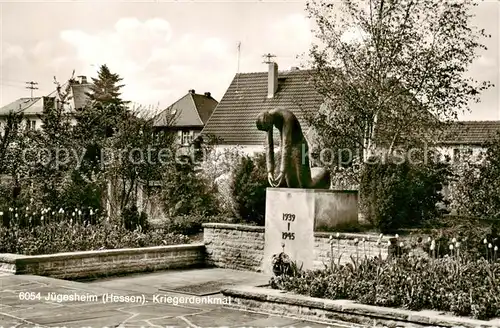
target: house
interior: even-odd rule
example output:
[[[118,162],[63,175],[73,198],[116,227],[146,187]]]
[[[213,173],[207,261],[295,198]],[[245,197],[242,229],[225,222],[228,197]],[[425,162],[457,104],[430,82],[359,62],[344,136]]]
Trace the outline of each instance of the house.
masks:
[[[200,133],[211,116],[218,104],[218,102],[212,97],[210,91],[203,94],[196,94],[194,89],[190,89],[188,93],[161,112],[154,118],[153,125],[157,131],[172,132],[177,134],[178,144],[182,146],[189,146],[196,138]]]
[[[29,129],[38,129],[42,128],[42,123],[41,116],[47,103],[53,103],[57,96],[56,89],[48,95],[44,97],[22,98],[16,100],[0,108],[0,122],[4,123],[7,117],[11,112],[24,114],[25,126]],[[62,85],[63,92],[69,83],[70,84],[68,102],[65,106],[65,110],[69,113],[73,112],[84,107],[87,101],[86,91],[87,93],[91,84],[87,82],[86,76],[79,76],[77,79],[69,81]]]
[[[179,148],[175,156],[190,156],[194,142],[202,130],[219,103],[212,97],[210,91],[203,94],[197,94],[193,88],[182,97],[154,117],[153,121],[153,125],[157,133],[173,133],[177,135],[177,144]],[[161,187],[160,181],[149,181],[149,186],[156,190],[148,196],[142,183],[136,192],[136,206],[142,211],[146,212],[151,219],[165,218],[166,214],[161,198],[157,192]]]
[[[271,62],[268,67],[268,72],[238,73],[235,77],[212,115],[206,124],[201,134],[204,137],[213,136],[219,140],[217,147],[218,151],[230,147],[237,146],[248,154],[264,151],[266,134],[261,131],[257,130],[255,122],[257,116],[261,111],[282,107],[289,109],[296,115],[308,140],[313,133],[305,120],[305,112],[319,109],[323,102],[322,96],[315,91],[311,76],[311,71],[292,68],[286,71],[278,71],[278,64]],[[279,138],[275,128],[275,138]]]
[[[459,121],[451,123],[446,127],[442,136],[438,141],[438,149],[440,149],[441,154],[448,156],[451,160],[459,160],[465,156],[470,157],[475,160],[480,160],[481,156],[486,150],[484,146],[485,142],[496,136],[496,133],[500,132],[500,121],[495,121]]]
[[[202,132],[202,136],[211,135],[219,139],[217,149],[222,149],[237,146],[248,154],[264,151],[266,135],[261,131],[257,130],[255,123],[256,117],[261,111],[268,110],[281,106],[291,110],[298,118],[307,139],[311,143],[314,136],[314,132],[305,119],[305,112],[319,110],[324,103],[322,96],[317,93],[311,80],[313,71],[293,69],[286,71],[278,71],[277,63],[269,63],[268,72],[246,73],[236,74],[233,80]],[[500,130],[500,121],[462,121],[449,124],[442,136],[438,138],[438,148],[442,154],[456,157],[465,152],[476,155],[485,149],[481,145],[492,136],[494,132]],[[275,129],[275,138],[279,137]]]

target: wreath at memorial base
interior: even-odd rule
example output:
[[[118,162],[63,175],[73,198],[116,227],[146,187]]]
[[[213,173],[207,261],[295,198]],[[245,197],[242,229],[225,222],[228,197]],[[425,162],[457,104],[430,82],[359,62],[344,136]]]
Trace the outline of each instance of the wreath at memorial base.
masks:
[[[290,275],[292,274],[292,262],[290,258],[286,253],[282,252],[278,254],[274,254],[272,257],[272,264],[273,272],[275,276]]]

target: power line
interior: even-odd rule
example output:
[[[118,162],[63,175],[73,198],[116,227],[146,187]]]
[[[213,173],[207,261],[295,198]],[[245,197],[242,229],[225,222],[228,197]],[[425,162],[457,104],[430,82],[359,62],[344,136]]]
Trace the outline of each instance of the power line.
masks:
[[[25,84],[25,82],[24,81],[9,79],[1,77],[0,78],[0,82],[14,83],[19,84]]]
[[[0,86],[4,86],[16,88],[21,88],[25,89],[27,87],[20,85],[13,84],[11,83],[7,83],[0,81]]]
[[[24,82],[30,86],[27,86],[26,88],[31,90],[31,98],[33,98],[33,90],[37,90],[39,88],[34,86],[39,84],[38,83],[33,81],[28,81],[30,82]]]

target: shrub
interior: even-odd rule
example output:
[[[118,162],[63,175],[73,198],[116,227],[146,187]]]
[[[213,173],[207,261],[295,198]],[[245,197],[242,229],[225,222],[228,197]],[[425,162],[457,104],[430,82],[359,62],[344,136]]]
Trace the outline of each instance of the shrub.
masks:
[[[169,217],[188,215],[195,215],[210,216],[218,214],[219,208],[216,196],[216,189],[200,175],[196,172],[193,164],[188,162],[174,164],[169,171],[165,172],[162,183],[162,197]]]
[[[238,223],[238,220],[224,215],[211,216],[193,215],[185,215],[181,216],[178,216],[167,219],[163,227],[167,232],[177,233],[190,236],[197,234],[203,231],[202,225],[205,223],[215,222],[213,223]]]
[[[457,163],[453,163],[454,175],[454,180],[450,187],[450,200],[452,205],[461,215],[476,216],[480,217],[500,220],[500,179],[497,178],[500,176],[500,131],[497,136],[488,142],[485,146],[487,150],[481,162],[477,162],[470,158],[465,158]]]
[[[104,186],[104,182],[98,182],[86,181],[76,169],[72,174],[71,182],[64,191],[61,196],[61,200],[57,203],[60,206],[71,208],[78,207],[86,207],[102,209],[102,201]],[[51,206],[55,206],[55,204],[51,204]],[[45,204],[49,204],[46,201]]]
[[[442,186],[447,180],[450,174],[448,165],[444,163],[411,164],[406,161],[400,164],[395,160],[390,159],[385,161],[379,159],[373,164],[366,165],[362,170],[360,181],[361,207],[367,211],[366,216],[369,221],[383,233],[391,233],[403,228],[418,226],[427,220],[432,219],[441,214],[436,204],[443,201],[444,197],[441,193]]]
[[[373,258],[335,266],[331,269],[308,271],[302,271],[294,275],[284,275],[271,278],[271,287],[309,296],[332,299],[347,299],[370,305],[404,308],[417,311],[425,309],[450,312],[460,316],[469,316],[479,319],[487,319],[500,316],[500,291],[499,286],[500,262],[490,263],[484,260],[474,260],[458,259],[449,257],[435,260],[409,256],[405,255],[390,261],[383,261],[378,258]]]
[[[235,209],[230,189],[231,179],[234,169],[244,155],[243,151],[238,147],[229,147],[220,152],[213,150],[206,151],[205,160],[200,165],[201,173],[205,180],[212,183],[211,187],[217,190],[216,196],[221,210],[221,212],[231,215],[235,215]]]
[[[149,230],[149,225],[146,212],[140,212],[140,214],[136,205],[132,205],[132,206],[124,209],[122,213],[122,219],[125,229],[132,231],[138,229],[145,231]]]
[[[266,159],[265,154],[260,154],[252,158],[249,156],[243,157],[236,167],[232,176],[231,187],[231,192],[237,214],[244,222],[254,222],[260,225],[264,225],[265,219],[266,193],[266,189],[268,185],[266,169]]]
[[[179,233],[185,235],[193,235],[198,233],[202,231],[202,224],[210,222],[212,218],[208,217],[199,215],[185,215],[181,216],[177,216],[169,219],[166,225],[166,230],[173,233]]]

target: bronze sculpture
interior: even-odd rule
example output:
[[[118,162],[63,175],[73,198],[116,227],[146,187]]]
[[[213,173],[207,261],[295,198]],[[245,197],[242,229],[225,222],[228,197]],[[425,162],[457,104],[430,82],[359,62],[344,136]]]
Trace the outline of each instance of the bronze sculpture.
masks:
[[[258,130],[267,131],[267,154],[266,159],[268,178],[269,184],[273,187],[304,188],[309,189],[328,189],[330,186],[330,177],[328,173],[325,169],[321,169],[315,177],[312,177],[308,154],[308,145],[303,133],[299,122],[295,115],[289,110],[282,108],[277,108],[272,110],[263,112],[258,115],[256,123]],[[274,154],[273,127],[276,127],[280,131],[281,147],[281,158],[278,176],[274,178]]]

